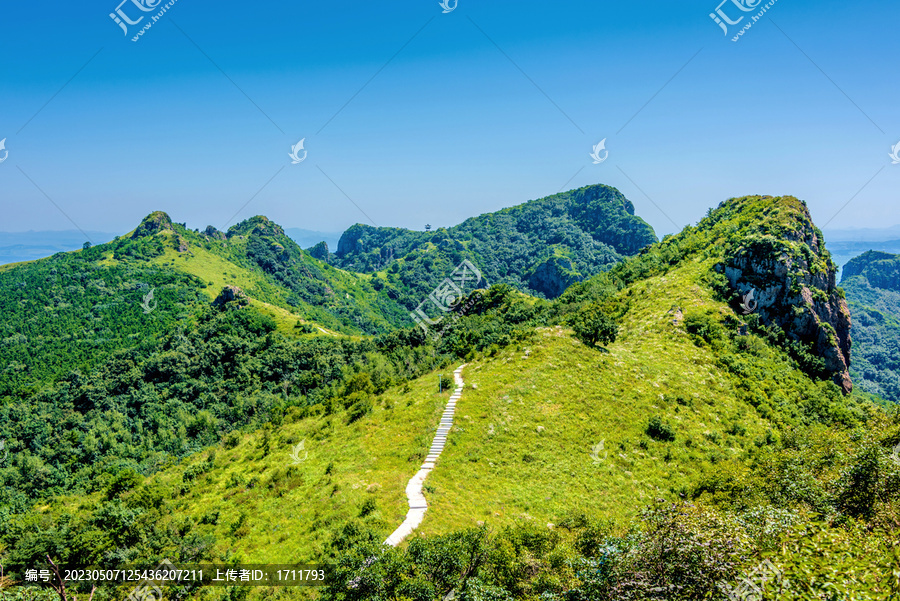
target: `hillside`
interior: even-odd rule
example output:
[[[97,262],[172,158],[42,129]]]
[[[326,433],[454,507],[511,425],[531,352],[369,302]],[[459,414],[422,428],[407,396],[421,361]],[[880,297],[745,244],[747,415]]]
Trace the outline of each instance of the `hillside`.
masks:
[[[848,262],[844,269],[841,283],[846,293],[855,321],[853,331],[855,346],[854,359],[851,372],[856,383],[865,391],[895,403],[900,402],[900,256],[870,250]]]
[[[273,319],[280,331],[290,334],[316,333],[325,335],[387,332],[410,317],[391,299],[377,293],[368,282],[369,278],[341,271],[311,257],[265,217],[256,217],[232,227],[227,234],[210,227],[203,233],[188,230],[164,213],[152,213],[135,230],[108,243],[31,262],[0,267],[0,338],[6,343],[0,346],[0,395],[31,395],[43,385],[79,370],[90,371],[118,351],[127,349],[142,352],[210,305],[226,287],[237,290],[246,301]]]
[[[399,299],[411,309],[464,258],[471,260],[490,283],[506,283],[520,290],[550,298],[557,297],[571,284],[609,269],[624,257],[632,255],[657,239],[649,224],[634,215],[634,206],[617,189],[601,185],[594,185],[544,198],[469,219],[459,225],[426,232],[356,225],[346,231],[328,260],[335,265],[361,272],[378,273],[388,291],[396,290]]]
[[[900,440],[900,414],[886,414],[850,386],[850,321],[832,261],[804,203],[790,196],[729,198],[700,222],[546,301],[501,284],[467,295],[467,311],[433,338],[412,327],[373,337],[299,334],[266,314],[288,287],[290,271],[279,288],[261,276],[280,233],[273,223],[258,217],[211,239],[235,241],[221,248],[255,258],[241,286],[261,297],[272,284],[270,306],[235,297],[211,306],[207,301],[140,352],[113,353],[87,376],[76,374],[4,405],[10,462],[0,467],[4,485],[0,529],[4,563],[14,576],[47,553],[67,563],[119,565],[134,561],[283,563],[326,562],[331,570],[326,589],[207,589],[189,598],[445,599],[560,600],[723,599],[723,583],[733,586],[766,558],[791,582],[779,599],[884,599],[900,590],[897,535],[900,519],[900,465],[890,454]],[[437,384],[464,361],[465,384],[445,450],[423,489],[430,505],[420,529],[396,550],[382,544],[408,510],[403,490],[426,456],[449,393]],[[129,238],[135,253],[164,243],[202,247],[202,240],[155,215]]]

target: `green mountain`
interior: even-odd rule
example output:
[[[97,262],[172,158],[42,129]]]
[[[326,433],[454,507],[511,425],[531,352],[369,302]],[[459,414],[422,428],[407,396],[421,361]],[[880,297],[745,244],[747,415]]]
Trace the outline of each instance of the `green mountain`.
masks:
[[[276,225],[259,217],[225,232],[189,232],[154,214],[118,249],[90,249],[66,257],[87,274],[115,268],[125,284],[152,268],[175,279],[159,287],[158,318],[171,320],[138,346],[112,345],[85,371],[29,382],[0,397],[8,459],[0,465],[0,560],[14,580],[48,553],[58,562],[116,567],[136,562],[328,563],[325,588],[228,587],[181,591],[183,599],[266,598],[579,601],[720,599],[766,569],[765,599],[893,599],[900,593],[900,464],[891,454],[900,441],[900,414],[885,411],[850,386],[850,313],[834,278],[836,269],[804,203],[792,197],[754,196],[727,200],[699,223],[567,288],[553,300],[531,296],[503,283],[465,295],[462,311],[434,337],[411,325],[369,337],[345,323],[341,306],[315,305],[316,271],[306,275],[298,266],[314,265],[362,310],[392,299],[386,286],[368,288],[372,276],[341,271],[285,244]],[[445,449],[423,486],[429,509],[415,534],[395,550],[381,545],[409,510],[405,489],[424,461],[451,393],[441,382],[462,363],[465,383]],[[132,333],[127,304],[100,322],[119,340]],[[299,315],[308,310],[346,330],[323,332]],[[0,281],[26,279],[35,265],[0,272]],[[97,599],[125,598],[133,587],[100,588]],[[93,318],[88,302],[59,335]],[[40,310],[12,304],[24,324]],[[191,297],[192,278],[208,285]]]
[[[385,288],[410,309],[418,305],[437,283],[447,276],[464,258],[472,261],[490,283],[506,283],[520,290],[548,298],[557,297],[571,284],[607,270],[627,256],[633,255],[657,240],[652,228],[634,213],[634,206],[617,190],[608,186],[594,185],[532,201],[510,208],[469,219],[457,226],[426,232],[356,225],[347,230],[342,236],[335,253],[328,256],[331,264],[360,272],[376,273],[383,279]]]
[[[855,352],[851,371],[854,380],[862,390],[895,403],[900,402],[900,256],[876,251],[869,251],[853,259],[844,266],[841,284],[845,291],[854,317],[853,334]]]

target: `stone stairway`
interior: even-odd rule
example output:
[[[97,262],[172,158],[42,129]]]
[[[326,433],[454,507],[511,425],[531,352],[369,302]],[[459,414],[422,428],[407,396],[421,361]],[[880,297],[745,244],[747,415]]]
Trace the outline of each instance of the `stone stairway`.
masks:
[[[456,388],[452,394],[443,413],[434,439],[424,462],[417,473],[409,482],[406,488],[406,493],[409,505],[409,510],[404,521],[386,540],[383,544],[396,547],[422,523],[427,507],[427,503],[422,490],[425,479],[434,468],[438,459],[446,444],[448,434],[453,425],[453,418],[457,402],[461,396],[464,384],[462,377],[462,371],[466,364],[463,364],[453,372]]]

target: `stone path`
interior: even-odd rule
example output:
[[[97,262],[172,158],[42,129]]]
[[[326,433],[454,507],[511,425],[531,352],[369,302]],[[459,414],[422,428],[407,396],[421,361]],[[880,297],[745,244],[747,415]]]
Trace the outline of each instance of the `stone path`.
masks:
[[[383,544],[396,547],[422,523],[427,507],[427,503],[422,491],[424,481],[435,465],[446,443],[448,433],[452,427],[456,404],[461,396],[464,383],[461,375],[466,363],[454,370],[454,377],[456,388],[450,398],[441,418],[440,423],[428,454],[424,462],[417,473],[409,482],[406,488],[406,493],[409,505],[409,510],[403,523],[387,539]]]

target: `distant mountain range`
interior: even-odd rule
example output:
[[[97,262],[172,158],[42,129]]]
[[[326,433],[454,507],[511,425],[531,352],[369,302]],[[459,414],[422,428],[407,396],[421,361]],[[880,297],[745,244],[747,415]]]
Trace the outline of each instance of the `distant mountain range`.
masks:
[[[76,230],[54,231],[0,232],[0,265],[33,260],[81,248],[86,240],[84,233]],[[855,257],[869,250],[900,254],[900,224],[889,228],[867,228],[823,230],[827,246],[839,268]],[[340,239],[344,232],[324,232],[299,228],[284,228],[285,234],[297,243],[301,248],[308,249],[324,241],[332,254],[338,250]],[[106,232],[88,231],[88,236],[93,244],[106,243],[118,234]],[[422,238],[430,237],[423,232]]]
[[[342,232],[324,232],[295,228],[285,228],[285,234],[293,240],[302,248],[307,249],[312,247],[323,241],[327,244],[329,249],[336,249]]]

